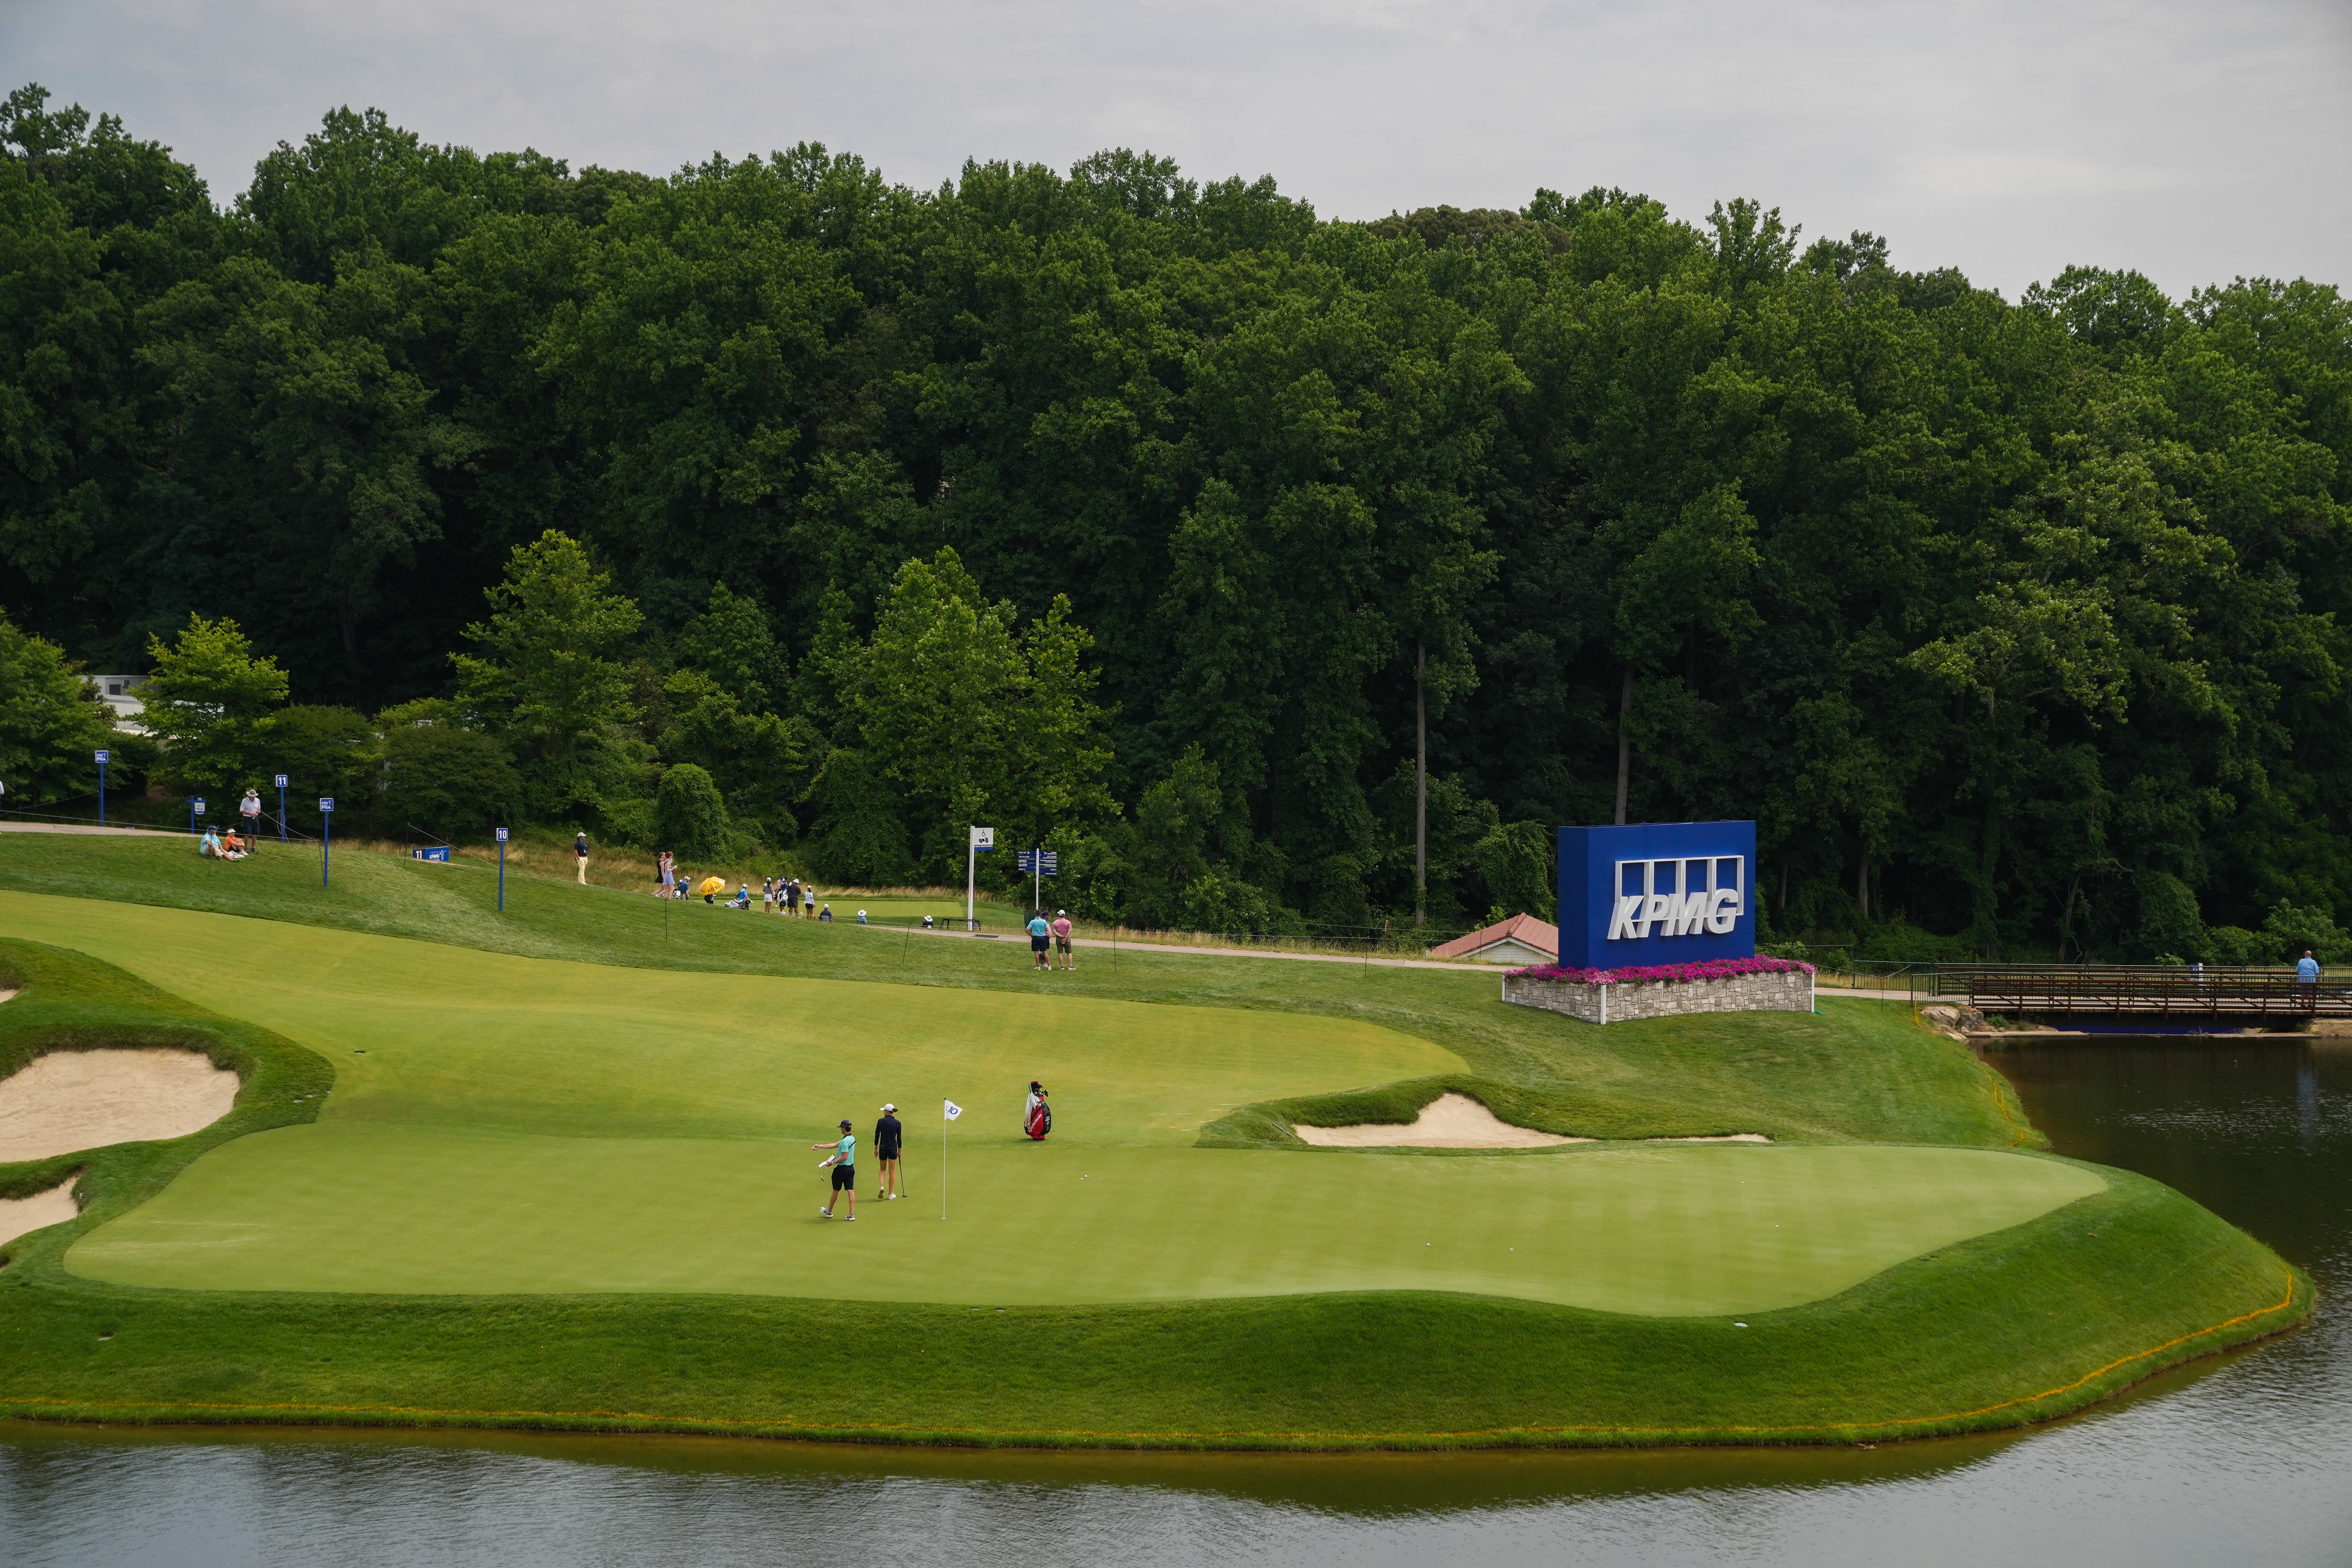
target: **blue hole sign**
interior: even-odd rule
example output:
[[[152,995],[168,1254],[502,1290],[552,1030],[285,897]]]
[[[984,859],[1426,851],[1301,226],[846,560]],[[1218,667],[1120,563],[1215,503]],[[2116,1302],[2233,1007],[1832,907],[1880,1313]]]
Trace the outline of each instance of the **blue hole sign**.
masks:
[[[502,826],[496,829],[496,841],[502,843],[509,841],[509,829]]]
[[[107,750],[99,750],[93,752],[95,762],[103,765],[110,761],[110,752]]]
[[[275,787],[281,789],[287,788],[289,782],[288,775],[282,773],[275,775]]]
[[[320,800],[319,807],[322,814],[331,813],[334,808],[334,800],[331,797],[323,797]]]

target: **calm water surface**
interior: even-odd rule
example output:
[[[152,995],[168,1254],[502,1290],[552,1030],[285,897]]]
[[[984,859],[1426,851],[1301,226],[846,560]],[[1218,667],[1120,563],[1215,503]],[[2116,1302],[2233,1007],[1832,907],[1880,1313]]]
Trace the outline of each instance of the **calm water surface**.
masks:
[[[2028,1434],[1853,1450],[1369,1458],[961,1455],[716,1441],[212,1432],[145,1435],[0,1424],[0,1562],[11,1568],[319,1564],[479,1565],[1000,1563],[1036,1565],[1556,1563],[2052,1564],[2352,1564],[2352,1044],[2096,1041],[1998,1057],[2063,1152],[2156,1175],[2256,1233],[2320,1280],[2324,1310],[2311,1329],[2168,1375],[2100,1410]]]

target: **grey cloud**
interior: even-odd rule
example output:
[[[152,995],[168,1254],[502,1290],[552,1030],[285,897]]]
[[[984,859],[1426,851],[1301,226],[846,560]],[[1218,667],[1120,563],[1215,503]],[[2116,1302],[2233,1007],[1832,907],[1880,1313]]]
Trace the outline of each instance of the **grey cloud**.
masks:
[[[176,146],[226,197],[275,141],[299,138],[334,103],[376,104],[427,137],[485,148],[531,145],[572,160],[655,170],[814,139],[862,153],[894,178],[925,186],[952,176],[967,155],[1066,163],[1103,145],[1151,146],[1202,176],[1269,173],[1328,215],[1362,217],[1436,202],[1517,205],[1538,184],[1643,188],[1696,218],[1717,197],[1755,195],[1817,234],[1866,227],[1888,236],[1900,266],[1955,266],[2011,292],[2075,260],[2141,268],[2175,292],[2244,272],[2341,278],[2352,230],[2338,160],[2352,133],[2352,18],[2327,0],[1947,5],[1318,0],[1084,5],[1066,0],[877,0],[856,5],[696,0],[659,6],[576,3],[226,4],[219,0],[20,0],[0,13],[0,52],[14,80],[35,79]]]

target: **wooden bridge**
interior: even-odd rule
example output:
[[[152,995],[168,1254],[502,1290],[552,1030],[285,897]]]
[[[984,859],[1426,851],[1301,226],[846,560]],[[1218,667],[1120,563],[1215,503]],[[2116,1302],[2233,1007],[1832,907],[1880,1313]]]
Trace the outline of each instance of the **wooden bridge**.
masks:
[[[1963,998],[1977,1008],[2011,1014],[2152,1021],[2205,1019],[2236,1022],[2273,1019],[2283,1022],[2323,1016],[2352,1017],[2352,975],[2323,973],[2318,983],[2301,983],[2291,969],[2210,966],[1938,964],[1934,978],[1934,994],[1940,998]]]

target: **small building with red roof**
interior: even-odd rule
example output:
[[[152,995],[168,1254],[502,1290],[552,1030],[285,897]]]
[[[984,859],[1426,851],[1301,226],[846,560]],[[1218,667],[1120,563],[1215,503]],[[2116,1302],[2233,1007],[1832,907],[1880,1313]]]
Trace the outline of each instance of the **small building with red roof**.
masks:
[[[1558,962],[1559,941],[1557,926],[1521,913],[1504,921],[1465,935],[1430,949],[1428,956],[1517,967]]]

